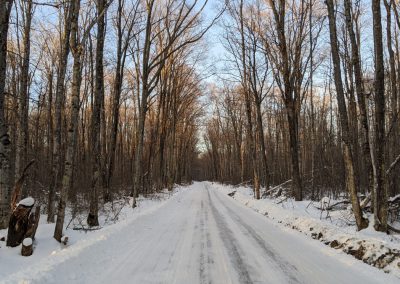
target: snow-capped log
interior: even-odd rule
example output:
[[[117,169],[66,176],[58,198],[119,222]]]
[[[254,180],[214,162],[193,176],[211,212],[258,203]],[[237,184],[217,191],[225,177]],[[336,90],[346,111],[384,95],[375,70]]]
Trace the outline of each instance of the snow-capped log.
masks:
[[[22,243],[21,254],[23,256],[28,256],[32,255],[33,251],[33,242],[32,238],[25,238]]]
[[[33,209],[35,200],[29,196],[28,198],[21,200],[13,211],[10,218],[7,239],[7,246],[15,247],[19,245],[26,238],[30,238],[34,239],[36,231],[38,226],[40,215],[40,207],[36,207],[34,211]]]
[[[67,235],[66,237],[65,234],[61,239],[61,243],[65,245],[67,245],[69,239]]]

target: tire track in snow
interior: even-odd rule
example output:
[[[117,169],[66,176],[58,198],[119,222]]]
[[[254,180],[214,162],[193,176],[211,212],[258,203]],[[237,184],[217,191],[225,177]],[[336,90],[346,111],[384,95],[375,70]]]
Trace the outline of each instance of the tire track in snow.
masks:
[[[205,208],[203,200],[201,202],[201,208],[200,229],[201,231],[200,236],[201,240],[200,245],[200,261],[199,259],[200,267],[200,284],[211,284],[212,282],[210,278],[210,267],[214,261],[210,255],[211,249],[211,245],[210,234],[208,231],[209,222],[208,224],[208,213]]]
[[[251,279],[248,267],[241,256],[243,252],[239,251],[239,247],[237,241],[233,236],[234,236],[233,232],[231,231],[223,217],[218,211],[214,205],[212,201],[207,186],[206,188],[208,196],[208,202],[211,208],[211,211],[219,230],[219,233],[225,247],[230,257],[230,260],[235,268],[235,269],[238,274],[239,279],[240,283],[247,284],[254,283]]]
[[[276,253],[272,247],[268,245],[258,233],[250,226],[245,222],[242,219],[237,213],[226,205],[217,194],[214,194],[215,197],[219,202],[227,211],[232,220],[236,223],[241,231],[248,236],[252,238],[265,253],[264,256],[268,258],[273,260],[274,264],[276,264],[280,270],[284,271],[284,275],[288,277],[288,283],[301,283],[295,276],[298,272],[297,268],[282,258]],[[209,187],[207,187],[207,191],[210,197]]]
[[[206,257],[209,258],[208,251],[206,247],[206,243],[205,240],[206,236],[206,232],[205,223],[206,225],[205,215],[206,213],[204,207],[204,203],[202,199],[201,203],[200,216],[200,236],[201,240],[200,245],[200,252],[199,267],[200,265],[199,273],[200,283],[204,284],[208,283],[212,283],[211,282],[209,278],[209,271],[208,262],[206,262]]]

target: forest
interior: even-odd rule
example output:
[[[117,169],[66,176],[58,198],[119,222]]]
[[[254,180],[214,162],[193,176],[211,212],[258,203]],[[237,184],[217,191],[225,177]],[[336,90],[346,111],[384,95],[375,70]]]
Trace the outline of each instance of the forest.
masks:
[[[63,243],[66,209],[84,210],[88,227],[99,227],[99,210],[109,202],[125,196],[133,197],[132,208],[140,194],[146,196],[198,180],[208,180],[226,184],[252,186],[255,200],[277,194],[298,200],[320,200],[324,197],[343,198],[350,205],[358,231],[366,229],[371,221],[365,214],[372,213],[375,231],[399,234],[400,204],[400,43],[400,4],[393,0],[325,0],[234,0],[230,1],[170,0],[3,0],[0,4],[0,229],[11,227],[10,214],[15,213],[21,199],[32,196],[49,223],[55,223],[54,238]]]

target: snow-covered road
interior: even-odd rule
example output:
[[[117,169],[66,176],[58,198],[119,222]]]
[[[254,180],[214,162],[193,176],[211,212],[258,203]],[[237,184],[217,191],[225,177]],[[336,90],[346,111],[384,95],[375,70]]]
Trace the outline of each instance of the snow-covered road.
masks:
[[[173,197],[157,210],[134,220],[131,224],[109,235],[106,240],[90,246],[74,257],[34,276],[33,283],[183,283],[187,284],[198,283],[383,283],[395,283],[395,279],[350,257],[289,229],[283,229],[269,220],[264,216],[255,212],[215,189],[210,182],[194,183],[191,188]]]

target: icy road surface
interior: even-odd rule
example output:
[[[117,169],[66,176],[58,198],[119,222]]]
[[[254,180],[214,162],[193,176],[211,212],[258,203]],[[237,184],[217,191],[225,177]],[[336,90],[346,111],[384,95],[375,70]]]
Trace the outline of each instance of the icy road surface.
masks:
[[[27,282],[42,283],[181,283],[187,284],[202,283],[333,283],[395,283],[396,279],[353,258],[328,247],[317,241],[311,240],[297,232],[279,227],[267,218],[241,205],[231,198],[213,187],[211,182],[196,183],[189,189],[173,197],[162,206],[150,214],[139,217],[127,226],[109,235],[106,239],[88,247],[77,255],[55,266],[36,274]]]

